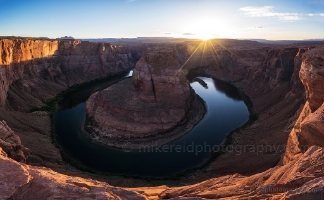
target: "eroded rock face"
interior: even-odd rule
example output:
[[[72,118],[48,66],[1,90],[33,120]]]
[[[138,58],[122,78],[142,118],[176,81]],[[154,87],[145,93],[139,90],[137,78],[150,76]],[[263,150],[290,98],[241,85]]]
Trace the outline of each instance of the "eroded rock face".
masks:
[[[293,74],[291,78],[291,82],[293,87],[292,89],[294,92],[303,91],[304,91],[304,87],[299,77],[300,68],[301,68],[303,54],[308,50],[304,48],[300,48],[295,58],[294,59],[294,69]]]
[[[308,151],[296,158],[291,162],[283,166],[278,166],[261,173],[250,176],[243,176],[239,174],[230,175],[212,179],[193,185],[167,189],[159,196],[165,199],[180,198],[217,199],[303,199],[307,197],[311,199],[321,199],[324,191],[323,166],[324,161],[323,152],[323,148],[312,146]]]
[[[9,157],[16,160],[20,162],[25,162],[27,157],[31,153],[29,149],[25,148],[21,143],[20,137],[16,135],[7,124],[5,121],[0,121],[0,148],[2,148],[4,152],[9,155]]]
[[[98,43],[82,42],[79,40],[66,41],[50,40],[24,39],[0,39],[0,107],[5,105],[16,110],[25,111],[35,107],[40,107],[45,104],[41,102],[53,97],[61,91],[75,84],[86,82],[90,80],[111,75],[128,70],[134,67],[135,63],[128,47],[112,45],[107,43]]]
[[[119,136],[131,137],[135,137],[152,135],[169,130],[177,125],[184,117],[190,105],[190,97],[191,93],[189,84],[180,68],[181,67],[175,47],[161,47],[148,50],[137,63],[133,73],[133,78],[124,80],[102,91],[93,94],[86,103],[87,114],[96,122],[101,129],[106,131],[106,133]]]
[[[324,48],[316,48],[311,50],[310,50],[304,54],[300,72],[300,78],[303,83],[305,87],[306,93],[306,98],[312,111],[313,112],[321,106],[324,101],[324,84],[323,86],[324,78]]]
[[[266,70],[266,74],[267,74],[271,77],[276,77],[278,81],[290,81],[292,75],[294,71],[294,59],[298,51],[298,48],[286,48],[282,49],[274,49],[270,51],[269,52],[264,64],[263,64]]]
[[[324,101],[324,89],[323,85],[324,79],[323,77],[324,73],[324,48],[315,48],[304,53],[300,73],[300,78],[305,87],[306,93],[306,97],[307,101],[294,127],[291,132],[288,140],[287,147],[283,162],[287,163],[296,155],[305,152],[310,146],[315,145],[324,146],[324,135],[323,131],[324,125],[323,119],[324,113],[324,106],[322,105]]]
[[[132,77],[134,86],[139,89],[139,98],[144,101],[151,102],[156,102],[160,104],[165,104],[174,107],[184,108],[188,107],[188,102],[190,95],[190,90],[189,83],[186,79],[181,69],[180,63],[177,57],[177,52],[172,48],[160,47],[162,48],[153,48],[147,51],[138,62],[133,72],[133,77]]]
[[[25,72],[29,71],[27,65],[36,65],[36,69],[38,64],[33,64],[32,61],[33,60],[52,57],[54,55],[58,53],[58,41],[32,40],[10,39],[0,39],[0,89],[0,105],[4,105],[4,103],[7,97],[7,92],[11,84],[18,79],[23,76]]]

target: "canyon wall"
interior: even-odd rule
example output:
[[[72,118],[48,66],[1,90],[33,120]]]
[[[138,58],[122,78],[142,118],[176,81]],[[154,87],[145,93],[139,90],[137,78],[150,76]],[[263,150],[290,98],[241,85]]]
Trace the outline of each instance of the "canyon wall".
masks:
[[[306,93],[306,102],[300,115],[290,134],[284,159],[284,163],[288,163],[295,155],[305,152],[309,147],[313,145],[324,146],[324,104],[324,88],[323,84],[324,80],[324,48],[316,48],[308,51],[303,55],[301,67],[299,74],[301,80],[305,87]]]
[[[137,188],[123,188],[113,187],[103,182],[77,177],[62,175],[47,168],[31,166],[19,163],[7,157],[8,153],[13,158],[18,154],[18,160],[23,161],[28,151],[22,148],[21,144],[12,131],[5,122],[0,122],[0,146],[7,151],[0,150],[0,199],[23,199],[32,196],[36,199],[57,198],[79,198],[84,197],[102,199],[112,198],[119,199],[235,199],[239,198],[244,199],[252,198],[259,199],[322,199],[324,192],[323,149],[324,139],[323,132],[324,128],[323,123],[324,110],[323,83],[324,48],[316,48],[308,51],[304,48],[273,48],[254,46],[259,44],[251,43],[251,49],[245,50],[223,44],[208,50],[202,50],[199,55],[194,55],[184,70],[198,69],[197,74],[202,73],[228,81],[245,91],[250,97],[259,115],[258,119],[251,125],[240,130],[235,131],[231,134],[232,144],[237,146],[282,145],[287,146],[283,161],[278,165],[280,159],[283,152],[266,151],[257,153],[253,152],[243,152],[239,155],[230,152],[220,157],[203,170],[198,170],[196,174],[191,174],[190,179],[196,175],[206,177],[205,181],[199,183],[178,187],[170,187],[166,186]],[[27,84],[26,88],[31,88],[30,74],[35,72],[27,70],[20,73],[19,69],[31,69],[25,66],[17,69],[16,64],[4,64],[1,68],[15,69],[13,74],[2,74],[3,80],[12,80],[12,88],[16,87],[21,83]],[[70,56],[66,47],[62,47],[61,56],[56,56],[56,50],[53,57],[66,58]],[[304,102],[304,88],[298,78],[298,73],[305,88],[307,103]],[[72,49],[78,49],[70,42],[64,42],[69,44]],[[286,125],[290,122],[294,125],[292,130]],[[5,90],[7,82],[0,82]],[[305,104],[300,113],[298,107]],[[228,175],[218,176],[220,171]],[[68,76],[62,72],[65,77],[77,77],[72,75]],[[254,175],[244,175],[244,173],[254,173]],[[58,83],[64,79],[57,78]],[[289,134],[288,144],[285,143]],[[71,62],[66,60],[67,66]],[[218,178],[211,178],[217,174]],[[296,117],[300,116],[295,124]],[[186,59],[183,57],[184,64]]]
[[[1,53],[0,62],[0,85],[1,89],[0,100],[0,105],[3,106],[7,98],[7,93],[11,84],[15,81],[23,77],[26,72],[30,71],[35,65],[36,71],[38,67],[38,63],[32,63],[37,60],[51,57],[58,53],[59,42],[57,41],[34,40],[16,39],[0,39],[0,55]]]
[[[185,70],[189,71],[189,76],[193,77],[197,75],[204,76],[208,76],[223,80],[235,86],[249,97],[242,96],[251,113],[250,118],[253,122],[248,126],[244,126],[233,131],[227,137],[227,141],[231,141],[231,147],[242,147],[249,145],[254,147],[261,146],[264,150],[257,153],[249,151],[241,151],[238,156],[235,151],[230,152],[226,152],[209,165],[204,173],[198,171],[196,176],[206,176],[206,178],[212,176],[235,173],[248,174],[261,172],[266,170],[270,167],[276,166],[280,161],[285,150],[285,146],[291,129],[296,121],[305,102],[305,90],[298,76],[301,63],[300,59],[305,50],[303,46],[266,45],[249,41],[219,40],[215,40],[200,44],[202,45],[189,43],[188,46],[190,53],[195,52],[188,61],[184,68]],[[223,90],[231,91],[225,87]],[[271,149],[266,150],[270,145]]]
[[[21,138],[13,140],[7,138],[8,134],[3,135],[2,147],[7,152],[9,156],[16,155],[15,159],[36,165],[61,165],[64,163],[58,149],[52,141],[51,130],[51,121],[49,113],[36,111],[29,113],[32,109],[44,106],[45,102],[56,96],[60,92],[67,89],[73,85],[82,83],[123,72],[127,71],[135,66],[138,56],[146,47],[146,45],[140,45],[136,47],[130,47],[119,45],[114,45],[106,43],[95,43],[85,42],[78,40],[65,40],[67,41],[25,38],[0,38],[0,120],[5,120],[7,125]],[[25,151],[23,145],[29,149],[29,151]]]
[[[78,40],[63,41],[51,40],[23,39],[0,39],[0,86],[1,90],[0,97],[0,105],[10,109],[26,111],[36,107],[40,107],[43,105],[42,101],[48,100],[60,92],[75,84],[78,84],[99,78],[129,70],[135,66],[136,59],[134,60],[130,50],[126,47],[118,45],[113,45],[106,43],[98,43],[82,42]]]
[[[318,47],[310,50],[299,49],[298,53],[294,59],[294,65],[296,69],[300,69],[299,73],[300,79],[305,87],[306,93],[306,102],[298,116],[299,116],[291,132],[287,143],[283,160],[278,165],[263,172],[248,176],[243,176],[239,174],[224,176],[212,179],[193,185],[174,188],[170,188],[161,193],[160,197],[166,199],[179,198],[179,196],[183,198],[212,199],[274,199],[323,199],[324,191],[324,156],[324,116],[323,76],[324,68],[324,47]],[[300,86],[296,79],[296,72],[287,71],[292,74],[291,78],[292,89],[298,91]],[[251,125],[259,130],[262,130],[260,126]],[[264,160],[265,156],[259,154]],[[283,76],[273,76],[278,78]],[[292,95],[288,93],[285,98],[290,95]],[[269,127],[268,132],[272,132]],[[272,139],[268,137],[269,142]]]

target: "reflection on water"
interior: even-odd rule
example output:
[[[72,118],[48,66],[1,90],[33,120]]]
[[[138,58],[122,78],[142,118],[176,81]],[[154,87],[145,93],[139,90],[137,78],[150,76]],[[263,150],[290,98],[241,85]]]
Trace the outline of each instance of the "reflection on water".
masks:
[[[129,144],[125,140],[125,148],[121,149],[116,149],[104,146],[93,141],[82,129],[85,118],[85,105],[84,101],[89,97],[91,93],[108,86],[113,83],[107,81],[98,85],[94,85],[86,87],[81,90],[66,95],[62,103],[62,109],[55,114],[55,132],[57,136],[57,141],[67,154],[84,165],[99,171],[115,174],[124,174],[144,176],[167,176],[196,166],[207,160],[210,156],[210,151],[219,145],[230,131],[242,125],[248,120],[249,114],[247,107],[241,99],[236,88],[216,81],[210,78],[197,77],[206,84],[206,88],[197,82],[192,82],[191,85],[195,92],[203,98],[206,103],[208,111],[203,119],[186,135],[166,145],[160,146],[153,148],[148,145],[137,151],[131,151],[127,147]],[[72,102],[79,102],[78,106],[72,107],[68,105]]]

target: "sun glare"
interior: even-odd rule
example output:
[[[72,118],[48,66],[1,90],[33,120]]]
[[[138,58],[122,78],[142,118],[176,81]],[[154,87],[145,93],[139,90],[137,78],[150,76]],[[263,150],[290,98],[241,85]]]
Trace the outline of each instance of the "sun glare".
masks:
[[[193,21],[188,22],[187,26],[186,27],[187,33],[192,33],[190,37],[191,38],[197,38],[203,40],[207,40],[219,37],[228,37],[229,31],[230,33],[228,25],[223,21],[210,17],[205,17],[207,18],[203,18],[197,19]]]
[[[215,38],[215,26],[214,28],[215,23],[212,19],[208,18],[201,18],[203,19],[198,19],[196,20],[191,22],[189,27],[188,27],[190,31],[191,32],[193,33],[192,37],[195,38],[197,38],[203,40],[208,40],[213,38],[214,36]]]
[[[202,40],[207,41],[205,40],[209,40],[213,38],[212,34],[204,33],[202,34],[197,34],[197,37]]]

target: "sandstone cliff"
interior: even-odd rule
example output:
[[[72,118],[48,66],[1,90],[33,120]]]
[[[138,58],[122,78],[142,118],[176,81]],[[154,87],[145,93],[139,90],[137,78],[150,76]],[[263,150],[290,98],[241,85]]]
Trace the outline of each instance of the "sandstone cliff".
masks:
[[[181,198],[214,199],[295,199],[322,199],[324,190],[323,163],[324,163],[323,148],[312,146],[309,150],[302,155],[300,155],[284,166],[278,166],[261,173],[250,176],[243,176],[239,174],[230,175],[212,179],[193,185],[173,188],[169,188],[159,196],[165,199],[169,199],[183,197]]]
[[[257,153],[248,151],[240,152],[239,156],[234,152],[227,152],[219,157],[207,167],[206,172],[197,172],[193,177],[205,176],[205,178],[212,176],[216,176],[235,173],[248,174],[261,172],[266,170],[270,167],[276,166],[285,150],[285,146],[290,132],[300,113],[305,102],[304,88],[298,76],[301,62],[300,59],[304,52],[305,47],[300,48],[297,46],[272,46],[246,41],[220,40],[214,40],[204,43],[188,44],[188,48],[193,54],[184,67],[188,71],[190,76],[196,76],[198,75],[209,76],[229,82],[244,92],[249,98],[244,97],[246,105],[250,106],[250,109],[254,114],[250,116],[254,121],[250,126],[246,126],[232,132],[228,138],[231,142],[231,145],[240,147],[245,145],[260,146],[264,147],[269,146],[276,147],[277,151],[272,148],[270,150]]]
[[[324,104],[324,97],[323,93],[324,89],[323,85],[324,77],[323,79],[324,67],[324,48],[316,48],[306,52],[303,56],[300,73],[299,71],[300,78],[303,83],[305,87],[306,93],[306,99],[307,101],[296,123],[289,136],[287,147],[284,159],[284,163],[288,163],[295,155],[305,152],[309,147],[313,145],[324,146],[324,125],[323,121],[324,109],[323,102]]]
[[[145,46],[131,49],[126,46],[103,43],[97,43],[83,42],[78,40],[64,41],[40,39],[20,38],[0,38],[0,120],[5,120],[10,127],[20,138],[24,146],[32,151],[26,161],[26,152],[21,155],[20,148],[20,142],[11,143],[10,149],[15,149],[8,152],[8,145],[2,146],[10,156],[15,155],[20,156],[19,160],[36,165],[43,165],[62,164],[63,162],[59,151],[55,146],[51,138],[51,122],[49,114],[45,112],[41,112],[25,113],[33,108],[39,108],[43,106],[46,101],[55,96],[62,91],[68,89],[71,85],[87,82],[98,78],[107,76],[126,71],[134,67],[139,53],[145,48]]]
[[[0,105],[4,106],[6,104],[7,108],[25,111],[33,108],[42,106],[44,101],[53,97],[61,91],[73,85],[109,75],[111,75],[128,70],[134,67],[135,62],[130,51],[127,47],[113,45],[106,43],[98,43],[82,42],[78,40],[68,41],[47,40],[25,39],[19,39],[0,39],[0,89]]]

